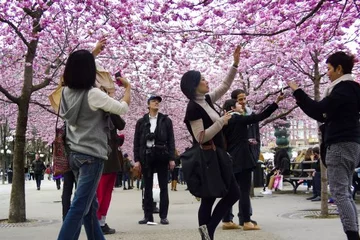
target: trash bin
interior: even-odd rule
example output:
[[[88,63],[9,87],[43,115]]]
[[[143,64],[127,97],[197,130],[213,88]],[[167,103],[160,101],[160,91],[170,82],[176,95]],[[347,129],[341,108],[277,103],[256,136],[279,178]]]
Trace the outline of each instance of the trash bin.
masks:
[[[7,172],[8,180],[8,184],[11,184],[12,183],[13,173],[12,169],[10,167]]]
[[[263,187],[264,185],[264,169],[262,167],[263,162],[262,164],[262,162],[258,162],[254,171],[254,175],[253,173],[254,179],[253,178],[254,183],[254,187]]]

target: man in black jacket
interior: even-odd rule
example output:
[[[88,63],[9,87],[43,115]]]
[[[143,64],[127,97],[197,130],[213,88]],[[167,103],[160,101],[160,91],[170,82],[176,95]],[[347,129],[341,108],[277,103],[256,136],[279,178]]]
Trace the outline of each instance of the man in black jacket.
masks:
[[[143,176],[145,188],[144,199],[144,219],[140,220],[138,224],[146,224],[149,222],[154,222],[153,215],[153,197],[152,193],[153,183],[153,174],[157,172],[160,190],[160,210],[159,214],[161,219],[160,224],[170,224],[167,218],[169,201],[168,194],[168,169],[172,170],[175,166],[174,158],[175,152],[175,143],[172,122],[170,118],[166,115],[159,113],[159,105],[162,100],[161,96],[151,96],[148,100],[148,105],[149,113],[144,115],[142,118],[137,121],[134,138],[134,152],[135,168],[141,168]]]
[[[325,91],[325,97],[320,101],[313,100],[293,81],[287,83],[292,90],[297,104],[306,115],[324,124],[322,128],[323,138],[323,144],[326,148],[326,154],[325,161],[327,165],[327,172],[331,194],[335,198],[343,228],[348,240],[360,240],[359,234],[358,215],[355,202],[353,201],[351,191],[352,179],[355,167],[359,165],[360,159],[360,125],[359,121],[360,101],[360,85],[356,82],[351,74],[354,63],[354,57],[343,52],[337,52],[329,56],[326,61],[328,69],[327,74],[331,82]]]
[[[32,167],[34,170],[34,175],[36,180],[37,190],[40,190],[41,185],[41,181],[45,170],[46,168],[43,162],[40,158],[40,156],[39,154],[35,154],[35,159],[32,163]]]
[[[248,142],[251,155],[247,157],[252,157],[252,161],[257,162],[259,158],[260,152],[260,145],[261,147],[260,138],[259,123],[255,122],[247,125]],[[253,110],[247,105],[247,95],[245,91],[241,89],[237,89],[231,92],[231,99],[236,100],[242,107],[244,111],[244,115],[249,116],[254,114]],[[229,216],[223,219],[223,230],[234,229],[238,229],[239,227],[238,225],[233,223],[233,217],[232,208]],[[239,214],[238,212],[239,221],[239,225],[242,226],[244,225],[244,220],[241,208],[239,208]],[[252,216],[252,207],[250,202],[250,216]],[[257,222],[253,220],[250,221],[257,226]]]

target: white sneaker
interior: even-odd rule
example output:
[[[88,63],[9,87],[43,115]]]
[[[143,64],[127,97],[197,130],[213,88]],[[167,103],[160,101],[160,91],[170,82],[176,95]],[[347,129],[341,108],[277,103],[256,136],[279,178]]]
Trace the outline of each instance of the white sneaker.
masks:
[[[147,224],[148,225],[157,225],[157,223],[148,221]]]
[[[261,194],[266,195],[271,195],[272,194],[272,190],[266,189],[266,190],[261,192]]]

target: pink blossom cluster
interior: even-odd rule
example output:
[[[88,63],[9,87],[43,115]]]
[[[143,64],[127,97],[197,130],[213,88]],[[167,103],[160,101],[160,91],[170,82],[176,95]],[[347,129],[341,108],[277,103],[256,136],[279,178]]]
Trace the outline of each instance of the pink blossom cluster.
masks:
[[[67,57],[72,51],[83,48],[91,50],[97,41],[105,37],[108,39],[106,49],[96,59],[113,74],[120,69],[133,85],[131,111],[125,118],[126,122],[124,151],[131,155],[135,122],[147,112],[146,100],[150,94],[156,93],[164,98],[161,111],[169,115],[174,124],[177,148],[182,151],[191,144],[191,138],[183,122],[187,100],[180,91],[179,84],[182,74],[191,69],[199,70],[209,82],[212,89],[218,86],[232,64],[232,53],[236,45],[242,44],[241,60],[238,73],[230,90],[240,88],[249,92],[248,103],[255,111],[259,111],[273,101],[289,80],[296,80],[310,95],[314,95],[314,78],[320,75],[320,90],[327,86],[325,57],[337,50],[350,51],[348,43],[353,43],[352,53],[359,56],[359,29],[358,12],[355,1],[347,1],[347,5],[342,1],[327,1],[313,0],[303,1],[287,0],[273,1],[251,0],[206,1],[172,0],[121,1],[93,0],[79,1],[75,0],[61,1],[25,0],[21,1],[4,1],[0,6],[0,67],[1,71],[0,90],[0,118],[2,122],[7,118],[14,128],[17,124],[17,106],[5,95],[5,91],[15,97],[20,97],[24,88],[24,68],[32,68],[32,85],[42,84],[46,78],[51,78],[50,85],[32,93],[28,115],[27,138],[38,137],[50,143],[54,136],[54,126],[56,118],[51,109],[48,96],[57,86]],[[295,103],[289,90],[285,88],[286,100],[280,104],[280,109],[272,118],[293,109]],[[36,56],[33,62],[27,62],[28,47],[31,41],[36,41]],[[305,117],[296,109],[288,114],[296,119]],[[263,127],[264,131],[271,131],[273,121]],[[229,92],[216,105],[221,106],[224,100],[230,97]],[[357,62],[354,72],[359,80],[359,67]],[[116,98],[121,99],[122,89],[118,88]],[[38,21],[34,20],[34,14],[40,14]],[[34,26],[40,27],[41,31],[34,31]],[[37,136],[32,136],[35,128]]]

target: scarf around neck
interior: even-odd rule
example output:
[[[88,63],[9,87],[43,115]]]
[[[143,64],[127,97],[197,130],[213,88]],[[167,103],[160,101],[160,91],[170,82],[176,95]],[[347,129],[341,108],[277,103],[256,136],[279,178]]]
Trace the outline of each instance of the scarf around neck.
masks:
[[[352,75],[350,74],[344,74],[344,75],[335,80],[336,81],[331,82],[331,84],[326,88],[324,97],[326,97],[330,95],[334,87],[341,82],[346,81],[354,81],[354,79]]]

